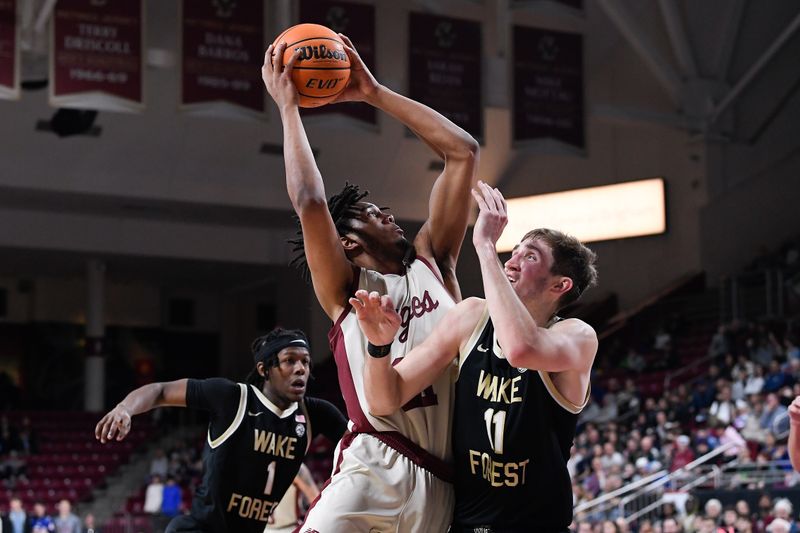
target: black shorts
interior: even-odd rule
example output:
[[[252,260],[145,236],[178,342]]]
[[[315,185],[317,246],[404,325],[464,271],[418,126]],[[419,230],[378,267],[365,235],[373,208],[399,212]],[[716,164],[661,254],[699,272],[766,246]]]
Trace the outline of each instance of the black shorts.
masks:
[[[179,515],[172,519],[165,530],[165,533],[214,533],[211,529],[197,521],[195,518],[190,515]]]

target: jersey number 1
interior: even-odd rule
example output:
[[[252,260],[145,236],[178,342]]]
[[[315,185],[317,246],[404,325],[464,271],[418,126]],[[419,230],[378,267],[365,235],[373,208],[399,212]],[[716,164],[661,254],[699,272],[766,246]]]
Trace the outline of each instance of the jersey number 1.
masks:
[[[506,412],[499,410],[495,412],[493,408],[490,408],[485,411],[484,416],[489,442],[495,453],[499,454],[503,454],[503,449],[504,429],[506,417]],[[494,431],[492,431],[492,426],[494,426]]]
[[[276,462],[272,461],[268,466],[267,470],[268,474],[267,482],[264,491],[264,495],[270,495],[273,487],[276,467]]]

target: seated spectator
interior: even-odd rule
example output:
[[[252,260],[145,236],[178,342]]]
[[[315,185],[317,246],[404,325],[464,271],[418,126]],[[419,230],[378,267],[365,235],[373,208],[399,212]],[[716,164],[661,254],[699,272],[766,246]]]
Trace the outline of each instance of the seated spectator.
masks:
[[[673,454],[669,470],[673,472],[683,467],[692,462],[696,458],[693,451],[689,446],[691,438],[686,435],[680,435],[676,440],[676,448]]]
[[[707,354],[712,357],[717,357],[729,352],[730,346],[727,334],[727,329],[725,325],[720,325],[715,333],[712,337]]]
[[[712,404],[709,410],[710,424],[715,427],[725,427],[731,423],[734,419],[736,406],[732,399],[731,387],[725,384],[720,390],[716,400]]]
[[[792,524],[786,520],[780,518],[776,518],[767,526],[766,531],[770,533],[794,533],[792,530]]]
[[[765,381],[764,378],[764,367],[760,365],[756,365],[754,368],[753,374],[747,379],[744,390],[746,397],[755,394],[760,394],[763,390]]]
[[[101,533],[101,531],[95,524],[95,519],[93,514],[90,513],[85,516],[84,521],[84,533]]]
[[[775,518],[772,523],[775,523],[775,521],[782,520],[789,524],[789,528],[787,533],[797,533],[798,529],[792,516],[793,508],[792,504],[787,498],[783,498],[776,501],[773,508],[773,515]]]
[[[662,533],[683,533],[683,528],[678,522],[676,518],[670,517],[664,519],[662,523]]]
[[[768,393],[776,392],[782,387],[783,387],[786,381],[786,377],[778,359],[773,359],[769,366],[769,370],[766,376],[763,388],[763,392]]]
[[[169,461],[162,449],[155,449],[154,456],[151,461],[150,472],[150,476],[157,475],[162,479],[163,479],[168,475]]]
[[[13,497],[9,502],[9,509],[8,513],[2,516],[2,527],[0,530],[5,533],[26,533],[30,530],[27,526],[27,516],[22,506],[21,500],[17,497]]]
[[[47,533],[55,531],[56,529],[54,521],[46,513],[46,509],[43,503],[39,502],[35,502],[33,510],[33,514],[29,518],[29,524],[31,529],[31,533]]]
[[[715,526],[721,522],[721,518],[723,507],[720,501],[716,498],[712,498],[707,501],[704,507],[705,513],[706,518],[710,519]]]
[[[775,420],[782,416],[787,412],[787,408],[782,405],[779,400],[777,394],[773,393],[767,394],[764,410],[760,420],[760,428],[766,431],[771,431]]]
[[[173,517],[180,513],[181,507],[181,500],[182,494],[180,486],[177,485],[174,477],[170,475],[167,478],[166,484],[163,488],[162,504],[161,513],[168,517]]]
[[[58,504],[58,514],[54,521],[56,530],[59,533],[82,533],[82,528],[80,520],[76,515],[72,513],[71,504],[69,500],[63,499]]]
[[[161,512],[163,500],[164,486],[159,475],[154,475],[147,487],[145,493],[145,498],[143,508],[143,512],[151,514],[157,514]]]

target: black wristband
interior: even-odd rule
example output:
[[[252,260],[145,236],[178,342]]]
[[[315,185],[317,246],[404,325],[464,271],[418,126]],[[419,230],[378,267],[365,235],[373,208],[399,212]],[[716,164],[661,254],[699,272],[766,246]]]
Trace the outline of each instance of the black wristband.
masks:
[[[390,344],[379,346],[374,345],[370,342],[368,342],[367,347],[367,351],[370,356],[377,358],[382,358],[390,354],[392,344]]]

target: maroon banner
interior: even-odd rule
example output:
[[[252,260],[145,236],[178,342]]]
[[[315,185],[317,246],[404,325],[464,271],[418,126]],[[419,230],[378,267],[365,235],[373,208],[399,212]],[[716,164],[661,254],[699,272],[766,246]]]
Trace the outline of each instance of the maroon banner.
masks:
[[[581,148],[585,148],[583,88],[583,38],[580,34],[566,33],[527,27],[513,26],[513,139],[517,141],[550,138]]]
[[[98,109],[129,110],[141,109],[143,101],[142,56],[143,50],[143,12],[141,0],[114,1],[106,0],[59,0],[56,4],[53,16],[53,32],[51,62],[51,104],[57,106],[85,107]],[[122,100],[118,105],[111,104],[106,100],[87,93],[103,93]]]
[[[0,98],[14,99],[19,97],[19,48],[17,36],[16,13],[16,0],[0,0]]]
[[[226,102],[259,113],[265,112],[265,94],[260,74],[265,47],[263,24],[264,16],[262,0],[239,0],[235,2],[221,2],[217,0],[183,0],[182,5],[182,106],[193,106],[215,102]]]
[[[431,107],[448,118],[478,139],[483,138],[483,116],[481,86],[481,56],[482,44],[480,23],[471,21],[420,13],[410,13],[409,24],[409,97]]]
[[[302,0],[300,4],[300,22],[321,24],[328,27],[334,31],[342,33],[349,37],[362,59],[373,74],[379,79],[376,72],[375,33],[375,9],[373,5],[333,0]],[[372,125],[377,124],[377,116],[376,109],[368,104],[347,102],[342,104],[329,105],[301,110],[304,115],[316,115],[338,113]]]

